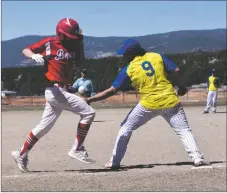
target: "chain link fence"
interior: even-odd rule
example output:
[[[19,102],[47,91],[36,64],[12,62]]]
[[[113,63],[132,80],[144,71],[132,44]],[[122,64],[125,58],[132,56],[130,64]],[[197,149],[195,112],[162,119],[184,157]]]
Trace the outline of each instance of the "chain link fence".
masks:
[[[11,97],[6,97],[2,98],[2,103],[3,105],[22,106],[31,105],[29,106],[43,105],[45,104],[45,100],[44,96],[9,96]],[[119,105],[136,104],[140,99],[140,95],[136,92],[132,91],[130,92],[120,92],[113,96],[107,99],[96,103],[103,104],[110,104],[114,105],[115,104],[119,106]],[[198,102],[206,102],[207,98],[207,93],[208,93],[207,89],[190,89],[188,93],[184,96],[179,99],[183,102],[191,102],[189,103]],[[222,88],[218,89],[218,101],[224,102],[226,101],[227,91],[227,86],[222,86]]]

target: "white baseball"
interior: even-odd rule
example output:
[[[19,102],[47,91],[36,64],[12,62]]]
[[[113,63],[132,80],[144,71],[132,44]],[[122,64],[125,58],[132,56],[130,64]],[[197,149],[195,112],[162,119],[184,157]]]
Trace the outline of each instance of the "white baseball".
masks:
[[[85,87],[84,86],[80,86],[78,90],[78,91],[80,94],[84,94],[85,92]]]

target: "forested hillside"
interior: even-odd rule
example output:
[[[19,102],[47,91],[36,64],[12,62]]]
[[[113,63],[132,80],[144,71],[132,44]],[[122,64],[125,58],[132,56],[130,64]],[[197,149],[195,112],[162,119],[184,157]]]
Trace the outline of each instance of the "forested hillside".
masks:
[[[226,50],[215,52],[206,52],[184,53],[180,54],[166,55],[168,57],[173,61],[180,66],[185,75],[183,81],[189,86],[206,82],[208,74],[212,68],[215,68],[222,82],[224,81],[224,74],[227,70]],[[4,82],[4,88],[8,90],[13,90],[18,91],[20,95],[31,95],[42,94],[44,90],[45,86],[44,81],[44,70],[43,66],[33,66],[35,67],[6,68],[2,69],[2,79]],[[120,66],[124,65],[122,58],[112,57],[105,58],[97,59],[92,59],[86,60],[83,67],[88,69],[89,76],[92,78],[95,90],[95,92],[101,91],[109,87],[116,76],[118,72]],[[78,78],[80,75],[78,72],[76,75]],[[174,75],[169,78],[173,79]]]

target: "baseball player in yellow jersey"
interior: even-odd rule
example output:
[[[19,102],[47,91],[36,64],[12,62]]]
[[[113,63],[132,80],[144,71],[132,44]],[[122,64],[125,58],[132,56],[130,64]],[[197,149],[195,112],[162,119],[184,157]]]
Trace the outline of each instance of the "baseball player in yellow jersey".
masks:
[[[207,103],[206,107],[204,111],[204,114],[209,113],[209,110],[212,104],[213,107],[213,112],[216,113],[216,109],[217,97],[217,91],[219,83],[219,80],[217,76],[216,78],[216,72],[214,68],[212,71],[212,73],[210,77],[209,75],[208,82],[208,90]]]
[[[112,156],[109,161],[105,165],[106,168],[112,168],[119,167],[121,161],[125,154],[132,132],[153,118],[160,115],[165,119],[174,130],[180,138],[183,144],[185,149],[193,161],[195,166],[210,165],[210,163],[204,160],[203,156],[198,147],[188,123],[184,110],[174,89],[172,84],[166,79],[166,72],[178,72],[179,68],[164,56],[159,54],[145,51],[135,39],[128,39],[123,44],[120,50],[116,51],[118,55],[122,55],[128,61],[128,65],[121,69],[116,79],[110,88],[92,97],[86,99],[88,103],[105,99],[113,95],[118,90],[120,90],[122,85],[127,84],[129,80],[133,87],[137,89],[141,96],[140,102],[129,113],[125,119],[121,124],[121,128],[118,134]],[[187,93],[187,89],[179,84],[177,93],[181,96]]]

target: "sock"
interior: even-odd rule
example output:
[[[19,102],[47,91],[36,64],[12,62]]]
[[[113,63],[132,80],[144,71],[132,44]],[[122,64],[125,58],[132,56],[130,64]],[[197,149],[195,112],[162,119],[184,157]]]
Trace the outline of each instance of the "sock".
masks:
[[[27,155],[30,149],[31,150],[32,148],[38,140],[39,139],[35,137],[32,132],[30,132],[28,137],[26,141],[24,143],[21,149],[20,150],[20,155],[23,156]]]
[[[89,130],[90,126],[89,124],[84,124],[80,123],[79,122],[76,136],[73,146],[73,150],[75,151],[79,150],[82,146],[85,139]]]

